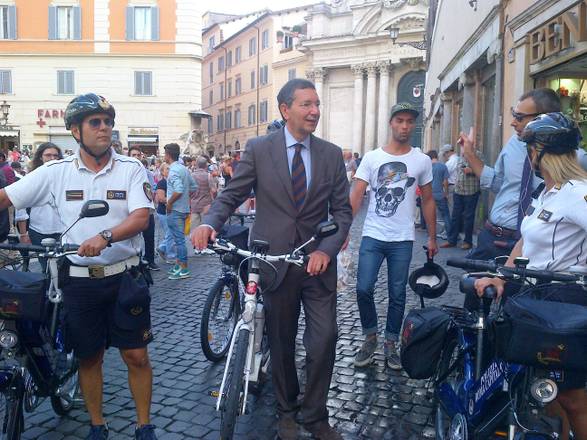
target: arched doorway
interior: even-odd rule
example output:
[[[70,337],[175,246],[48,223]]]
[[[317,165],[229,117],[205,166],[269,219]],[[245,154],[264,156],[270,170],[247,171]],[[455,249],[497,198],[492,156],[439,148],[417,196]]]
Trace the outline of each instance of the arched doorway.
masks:
[[[416,127],[413,133],[411,141],[411,145],[415,147],[422,147],[422,138],[423,126],[422,122],[423,118],[423,105],[424,97],[425,75],[425,71],[412,71],[405,74],[399,81],[397,95],[397,102],[407,102],[414,106],[420,113],[416,122]]]

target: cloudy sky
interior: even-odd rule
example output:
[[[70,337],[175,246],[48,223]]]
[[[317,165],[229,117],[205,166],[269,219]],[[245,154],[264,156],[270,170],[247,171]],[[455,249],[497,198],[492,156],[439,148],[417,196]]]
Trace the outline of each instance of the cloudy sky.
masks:
[[[284,9],[293,7],[315,3],[319,3],[319,0],[274,0],[270,1],[266,0],[249,0],[245,1],[239,0],[222,0],[217,2],[214,6],[209,9],[215,12],[232,13],[242,14],[267,8],[274,10]]]

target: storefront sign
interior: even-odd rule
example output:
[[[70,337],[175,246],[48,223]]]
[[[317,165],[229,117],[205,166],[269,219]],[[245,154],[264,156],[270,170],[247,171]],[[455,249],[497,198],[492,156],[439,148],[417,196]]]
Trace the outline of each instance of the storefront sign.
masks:
[[[149,136],[158,135],[158,128],[130,128],[129,126],[128,133],[129,135],[138,136],[145,135]]]
[[[38,120],[36,123],[39,127],[43,128],[47,123],[45,119],[59,119],[63,120],[65,115],[65,110],[59,109],[37,109],[37,116]]]
[[[556,54],[567,48],[571,47],[572,42],[578,42],[587,41],[587,0],[584,0],[574,8],[564,12],[529,34],[530,56],[530,64],[535,64]]]

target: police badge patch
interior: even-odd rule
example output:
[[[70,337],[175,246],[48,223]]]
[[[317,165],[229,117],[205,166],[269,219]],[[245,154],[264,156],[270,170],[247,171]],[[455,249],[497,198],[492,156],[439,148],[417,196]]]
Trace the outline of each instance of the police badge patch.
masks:
[[[147,182],[146,181],[143,185],[143,189],[146,196],[149,201],[152,202],[153,200],[153,196],[152,189],[151,185]]]

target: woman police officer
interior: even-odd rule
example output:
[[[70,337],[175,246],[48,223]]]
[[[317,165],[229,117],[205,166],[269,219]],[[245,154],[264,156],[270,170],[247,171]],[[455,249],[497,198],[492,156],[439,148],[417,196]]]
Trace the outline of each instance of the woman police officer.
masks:
[[[528,152],[536,175],[543,178],[545,187],[529,208],[521,226],[521,238],[512,250],[506,265],[513,266],[515,257],[525,256],[529,259],[528,269],[566,271],[572,266],[587,266],[587,248],[584,244],[587,239],[587,174],[578,164],[576,152],[581,136],[576,124],[560,112],[540,115],[526,126],[520,137],[527,144]],[[586,374],[565,371],[565,379],[559,386],[558,404],[564,409],[563,419],[565,427],[563,439],[568,437],[568,424],[565,419],[566,415],[576,438],[587,439],[587,394],[585,390]],[[565,289],[564,293],[556,295],[556,300],[587,306],[587,289],[578,287],[574,289]],[[478,296],[482,296],[485,288],[490,285],[495,286],[499,297],[504,293],[505,281],[499,278],[480,278],[475,284]],[[560,413],[560,408],[552,409]]]

